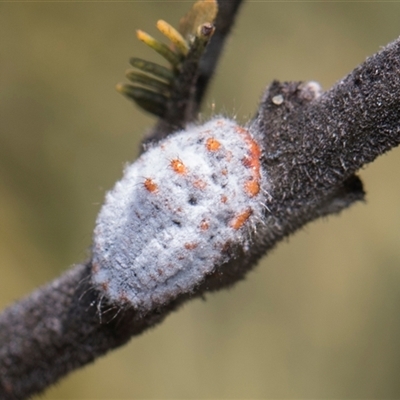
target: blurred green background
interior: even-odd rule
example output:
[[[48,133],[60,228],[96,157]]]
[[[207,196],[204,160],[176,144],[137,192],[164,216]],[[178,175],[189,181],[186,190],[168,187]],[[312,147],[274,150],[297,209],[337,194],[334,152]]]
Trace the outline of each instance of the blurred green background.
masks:
[[[193,301],[171,316],[161,325],[83,369],[73,373],[45,393],[43,399],[228,398],[400,398],[400,213],[399,150],[394,150],[361,172],[368,194],[368,202],[353,207],[341,215],[314,223],[279,246],[242,282],[231,290],[207,296],[207,302]],[[71,265],[87,258],[95,218],[105,193],[121,175],[123,165],[136,157],[139,140],[154,121],[114,91],[115,84],[123,81],[129,57],[135,55],[156,61],[160,59],[135,39],[135,29],[140,28],[156,35],[155,22],[159,17],[175,24],[192,3],[187,1],[67,2],[0,3],[0,307],[4,307],[60,274]],[[326,89],[377,50],[400,35],[400,3],[312,2],[248,2],[243,7],[204,105],[205,118],[214,110],[246,121],[253,114],[264,87],[272,80],[317,80]]]

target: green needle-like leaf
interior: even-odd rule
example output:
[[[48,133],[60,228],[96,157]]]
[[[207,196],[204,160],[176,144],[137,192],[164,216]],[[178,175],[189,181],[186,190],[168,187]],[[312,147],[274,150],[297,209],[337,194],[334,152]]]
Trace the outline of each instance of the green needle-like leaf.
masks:
[[[166,111],[167,97],[159,93],[154,92],[150,90],[138,87],[133,86],[128,84],[118,84],[115,89],[120,93],[135,101],[140,107],[149,112],[162,118],[165,114]]]
[[[175,67],[179,65],[181,61],[181,57],[177,54],[172,51],[168,46],[161,42],[157,40],[143,31],[137,29],[137,35],[138,39],[142,41],[147,45],[153,49],[162,56]]]
[[[170,82],[174,79],[174,73],[169,69],[158,64],[138,58],[132,57],[130,60],[130,64],[134,67],[143,71]]]
[[[167,83],[163,82],[145,74],[131,70],[127,70],[126,73],[126,77],[131,81],[135,83],[137,83],[156,89],[158,92],[168,94],[170,90],[170,85]]]

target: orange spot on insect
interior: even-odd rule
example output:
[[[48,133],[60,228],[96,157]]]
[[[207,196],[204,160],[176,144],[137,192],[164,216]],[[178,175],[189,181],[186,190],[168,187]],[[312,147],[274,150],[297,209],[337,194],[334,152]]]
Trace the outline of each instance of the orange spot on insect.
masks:
[[[237,126],[236,130],[243,138],[245,142],[248,146],[248,152],[247,156],[242,159],[242,164],[251,171],[251,177],[245,184],[244,188],[248,195],[252,197],[256,195],[260,192],[261,166],[260,160],[261,154],[261,150],[257,143],[251,136],[249,132],[245,129],[241,127]]]
[[[221,202],[225,204],[226,203],[228,199],[227,196],[223,195],[221,197]]]
[[[237,125],[236,130],[243,138],[249,148],[249,155],[242,160],[243,165],[251,169],[253,174],[254,178],[259,179],[261,178],[260,169],[260,164],[261,150],[256,142],[251,136],[249,132],[245,129]]]
[[[206,142],[206,146],[207,150],[213,152],[219,150],[220,146],[221,148],[221,143],[217,140],[214,138],[208,138]]]
[[[255,178],[259,179],[260,177],[260,162],[258,157],[254,156],[249,156],[251,157],[246,157],[242,159],[242,163],[246,168],[250,168],[252,173]]]
[[[154,192],[158,190],[158,185],[150,178],[146,178],[144,182],[144,186],[146,190],[150,192]]]
[[[174,159],[170,161],[170,165],[174,171],[175,172],[179,174],[186,174],[187,170],[186,167],[180,159]]]
[[[184,245],[185,249],[189,250],[193,250],[193,249],[197,248],[198,244],[196,243],[185,243]]]
[[[208,221],[204,220],[202,220],[200,224],[200,229],[203,231],[205,231],[209,229],[209,225]]]
[[[222,175],[226,176],[228,173],[227,169],[223,169],[221,172]]]
[[[194,181],[193,184],[196,188],[200,189],[204,189],[207,185],[207,183],[200,179],[198,179]]]
[[[247,156],[245,157],[241,160],[243,165],[247,168],[251,168],[252,166],[252,160],[248,157]]]
[[[252,212],[251,208],[248,208],[248,209],[236,216],[235,219],[232,220],[230,224],[233,229],[237,230],[241,228],[248,219],[252,213]]]
[[[245,190],[250,197],[254,197],[255,196],[259,193],[260,189],[260,185],[258,181],[251,179],[245,183]]]

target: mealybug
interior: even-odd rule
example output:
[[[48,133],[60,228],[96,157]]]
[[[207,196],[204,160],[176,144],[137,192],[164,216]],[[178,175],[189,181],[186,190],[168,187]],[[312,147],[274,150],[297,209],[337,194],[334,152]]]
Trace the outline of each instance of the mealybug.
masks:
[[[126,168],[124,176],[108,194],[96,222],[93,250],[93,282],[113,303],[129,303],[140,312],[144,313],[173,299],[180,294],[190,292],[209,274],[214,272],[233,255],[227,249],[239,246],[246,252],[252,240],[251,236],[263,219],[265,196],[261,189],[267,178],[261,167],[261,148],[248,130],[238,126],[235,122],[224,118],[216,118],[201,126],[192,126],[167,138],[146,152],[134,163]]]

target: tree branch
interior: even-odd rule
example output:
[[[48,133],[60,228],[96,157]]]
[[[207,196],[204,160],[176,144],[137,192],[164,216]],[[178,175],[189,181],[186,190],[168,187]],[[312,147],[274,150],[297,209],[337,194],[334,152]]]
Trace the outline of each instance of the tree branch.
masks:
[[[139,333],[149,326],[154,325],[164,317],[156,314],[144,320],[137,319],[133,310],[125,310],[120,313],[116,308],[111,308],[92,287],[90,280],[91,265],[89,263],[76,266],[51,283],[37,290],[33,294],[17,303],[1,314],[0,319],[0,384],[0,399],[18,399],[25,398],[39,392],[69,372],[92,361],[100,355],[127,342],[132,335]]]
[[[76,266],[56,280],[7,309],[0,317],[0,397],[6,399],[22,399],[39,392],[69,372],[92,361],[106,352],[127,342],[129,338],[158,323],[171,311],[187,300],[202,295],[207,291],[220,289],[241,279],[262,255],[284,237],[288,236],[307,223],[321,216],[339,212],[354,202],[363,199],[362,182],[353,174],[364,165],[399,144],[400,110],[400,41],[397,40],[369,59],[327,92],[319,96],[316,84],[286,83],[275,82],[266,90],[257,114],[249,127],[264,144],[263,167],[268,178],[267,197],[264,228],[258,233],[249,252],[239,251],[235,259],[217,267],[192,293],[184,292],[162,306],[140,316],[133,308],[110,305],[104,295],[92,288],[91,279],[91,262]]]

